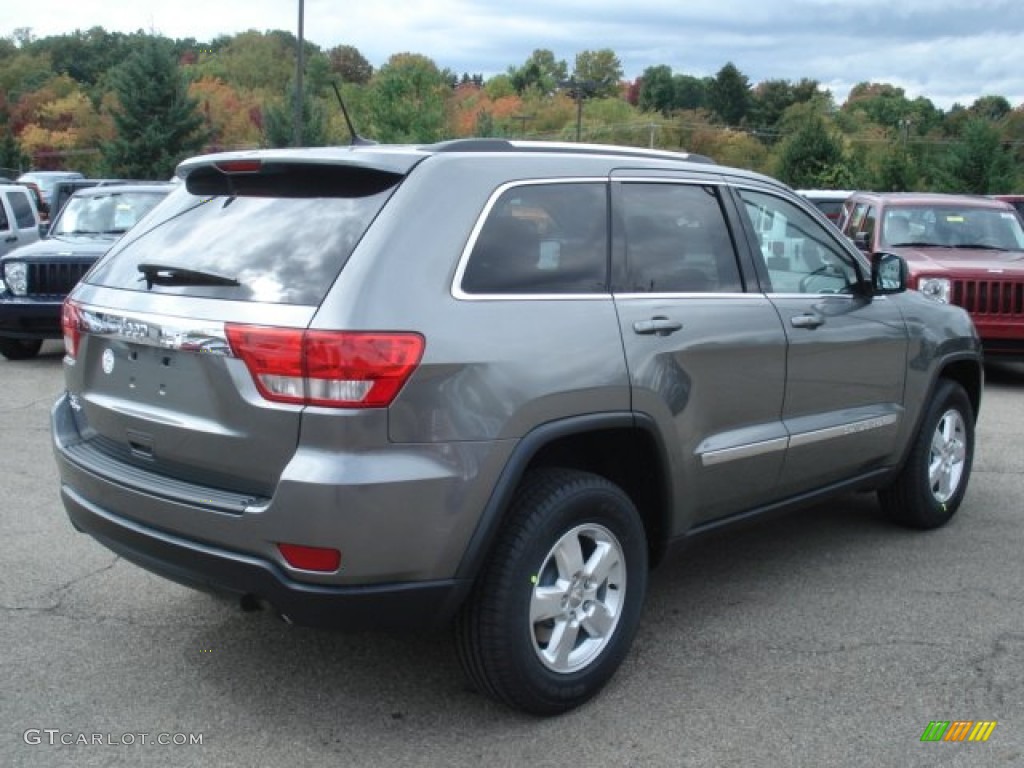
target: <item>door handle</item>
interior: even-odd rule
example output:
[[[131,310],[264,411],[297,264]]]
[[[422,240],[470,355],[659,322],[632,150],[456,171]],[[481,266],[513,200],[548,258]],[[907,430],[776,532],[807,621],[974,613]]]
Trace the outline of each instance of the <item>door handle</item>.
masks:
[[[4,241],[8,243],[14,242],[18,239],[16,235],[12,235],[5,238]]]
[[[683,328],[682,323],[675,321],[663,316],[657,316],[647,320],[638,321],[633,324],[634,332],[641,335],[650,335],[667,336]]]
[[[821,315],[813,314],[803,314],[791,318],[791,325],[795,328],[799,328],[814,329],[824,324],[825,320]]]

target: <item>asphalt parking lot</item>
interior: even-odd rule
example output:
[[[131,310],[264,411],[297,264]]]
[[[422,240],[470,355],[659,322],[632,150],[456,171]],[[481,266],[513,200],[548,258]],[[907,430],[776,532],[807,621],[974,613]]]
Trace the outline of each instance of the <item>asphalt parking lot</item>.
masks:
[[[949,527],[923,535],[894,528],[880,515],[873,496],[861,495],[704,540],[664,564],[655,574],[632,656],[597,700],[561,718],[541,720],[516,714],[466,689],[448,635],[331,633],[291,627],[265,613],[244,613],[230,603],[165,582],[121,560],[69,526],[57,494],[57,478],[49,446],[48,409],[61,386],[60,345],[48,342],[41,357],[25,363],[0,362],[0,477],[2,481],[0,572],[0,765],[9,766],[560,766],[1024,766],[1024,365],[993,366],[988,371],[973,478],[964,505]],[[996,721],[987,743],[921,742],[930,721]]]

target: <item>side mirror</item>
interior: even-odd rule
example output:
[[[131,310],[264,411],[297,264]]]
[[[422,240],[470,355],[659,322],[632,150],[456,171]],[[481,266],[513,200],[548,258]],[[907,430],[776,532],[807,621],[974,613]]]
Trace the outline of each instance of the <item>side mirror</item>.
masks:
[[[865,231],[857,232],[853,239],[854,245],[860,250],[866,252],[870,251],[869,237],[869,233]]]
[[[909,280],[909,271],[907,263],[904,258],[896,254],[884,252],[879,252],[871,255],[871,273],[872,291],[874,295],[883,295],[900,293],[906,291]]]

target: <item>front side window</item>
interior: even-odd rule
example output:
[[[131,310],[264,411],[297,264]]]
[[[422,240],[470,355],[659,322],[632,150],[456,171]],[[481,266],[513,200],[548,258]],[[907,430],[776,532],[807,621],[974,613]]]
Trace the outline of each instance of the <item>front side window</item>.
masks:
[[[798,207],[778,197],[751,190],[740,190],[745,210],[759,239],[761,254],[770,284],[770,293],[849,293],[858,278],[858,271],[851,256],[843,250],[820,223]]]
[[[5,193],[13,211],[19,229],[29,229],[35,227],[36,223],[31,204],[26,193],[19,191],[12,191]]]
[[[626,254],[626,292],[705,293],[738,292],[743,290],[736,255],[716,189],[712,186],[651,182],[628,182],[622,184],[617,221],[621,220]]]
[[[491,207],[470,253],[461,282],[462,291],[471,294],[589,294],[606,292],[608,256],[607,187],[603,182],[566,182],[517,185],[504,190]]]

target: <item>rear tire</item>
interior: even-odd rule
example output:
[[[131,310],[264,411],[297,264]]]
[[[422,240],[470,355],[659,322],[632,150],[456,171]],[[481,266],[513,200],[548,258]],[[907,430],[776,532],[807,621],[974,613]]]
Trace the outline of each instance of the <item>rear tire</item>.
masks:
[[[6,359],[14,361],[30,359],[36,356],[39,352],[43,342],[38,339],[28,339],[6,338],[0,337],[0,352]]]
[[[573,470],[547,469],[529,473],[516,493],[508,519],[489,559],[455,624],[457,652],[465,673],[478,690],[510,706],[536,715],[554,715],[571,709],[590,699],[608,682],[625,658],[637,629],[647,583],[647,543],[643,525],[631,500],[618,486],[595,474]]]
[[[949,380],[941,380],[938,385],[906,463],[893,486],[879,492],[879,500],[884,511],[895,521],[906,526],[924,530],[937,528],[948,522],[960,506],[967,488],[972,466],[974,450],[974,413],[969,399],[961,385]]]

